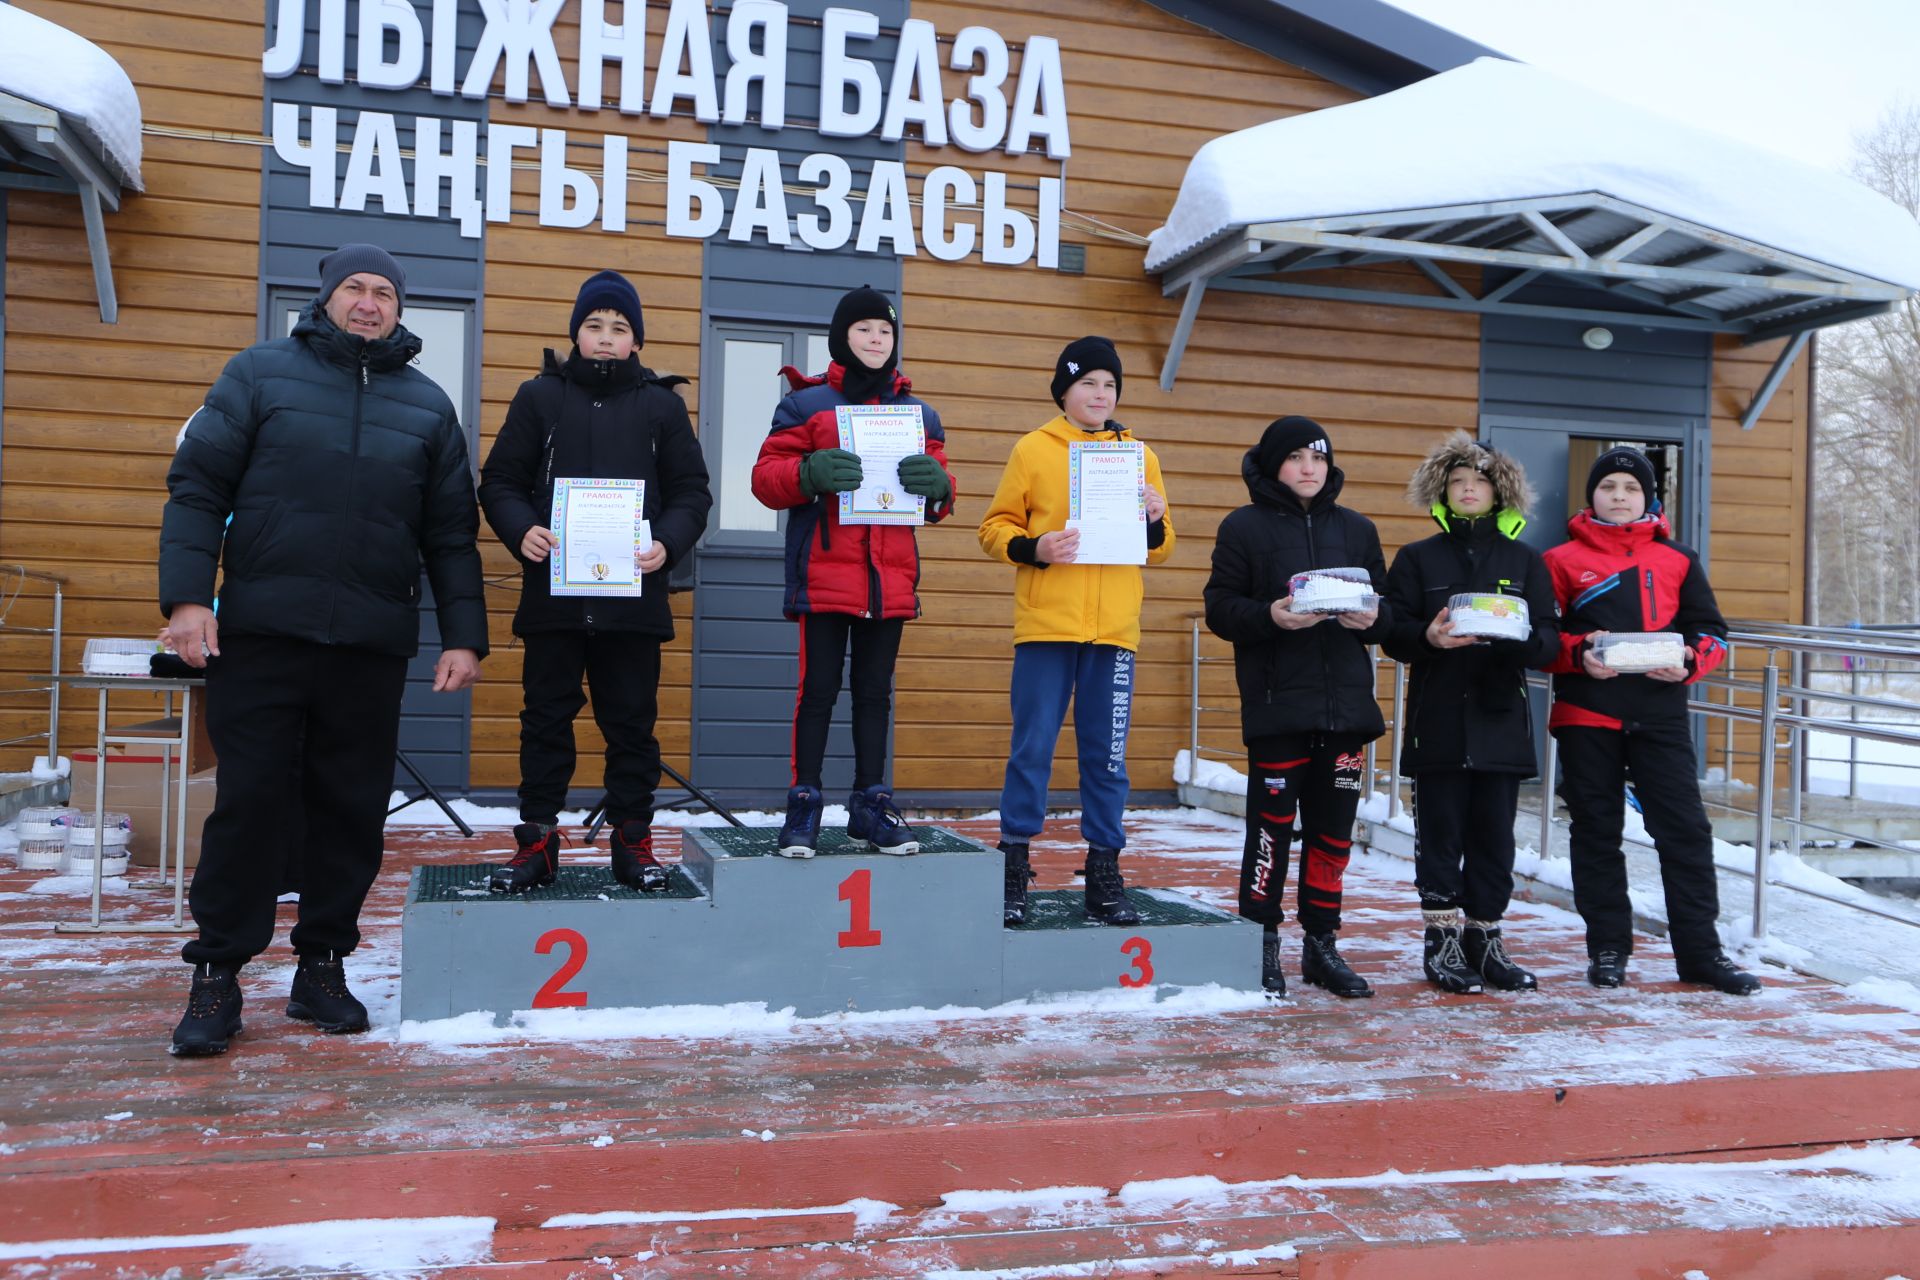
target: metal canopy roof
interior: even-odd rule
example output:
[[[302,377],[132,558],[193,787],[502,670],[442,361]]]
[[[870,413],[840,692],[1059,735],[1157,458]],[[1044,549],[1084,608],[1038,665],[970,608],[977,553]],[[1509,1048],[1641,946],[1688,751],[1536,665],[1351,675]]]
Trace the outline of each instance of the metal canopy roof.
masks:
[[[96,293],[102,321],[109,324],[117,321],[117,302],[104,229],[104,210],[118,211],[122,186],[103,156],[53,109],[0,91],[0,187],[78,195],[93,268]]]
[[[1164,296],[1184,298],[1160,381],[1170,391],[1203,296],[1214,289],[1481,313],[1599,321],[1738,334],[1750,344],[1884,312],[1912,292],[1907,288],[1841,269],[1595,192],[1249,224],[1199,246],[1161,269]],[[1355,285],[1349,273],[1333,284],[1317,274],[1388,262],[1410,263],[1427,277],[1431,293]],[[1605,292],[1593,308],[1539,305],[1511,300],[1534,282],[1571,283]],[[1483,271],[1448,271],[1445,264],[1484,269],[1498,283],[1476,288]]]

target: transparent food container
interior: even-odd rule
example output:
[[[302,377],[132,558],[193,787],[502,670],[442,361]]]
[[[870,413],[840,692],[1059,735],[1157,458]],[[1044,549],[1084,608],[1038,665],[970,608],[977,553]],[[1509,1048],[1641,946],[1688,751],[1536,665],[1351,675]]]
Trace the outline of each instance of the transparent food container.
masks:
[[[151,658],[164,650],[159,641],[116,638],[96,638],[87,640],[82,659],[83,674],[97,676],[151,676]]]
[[[1454,635],[1504,639],[1524,640],[1531,636],[1529,607],[1524,599],[1495,593],[1461,593],[1449,598],[1449,617]]]
[[[128,865],[128,843],[132,834],[129,814],[109,812],[103,815],[102,832],[102,875],[108,877],[124,875]],[[92,812],[80,811],[75,814],[67,839],[67,863],[69,874],[92,875],[95,849],[95,830]]]
[[[1297,613],[1336,613],[1372,610],[1378,606],[1381,597],[1373,592],[1370,575],[1363,567],[1341,567],[1310,570],[1293,576],[1290,581],[1291,611]]]
[[[64,844],[78,810],[69,806],[28,806],[19,811],[16,821],[16,832],[21,840],[56,840]]]
[[[1642,673],[1663,669],[1684,667],[1686,650],[1684,639],[1678,632],[1616,632],[1595,638],[1591,644],[1591,651],[1597,660],[1614,671],[1624,673]]]
[[[26,871],[62,871],[66,865],[67,841],[63,836],[58,838],[23,838],[19,843],[17,858],[20,869]]]

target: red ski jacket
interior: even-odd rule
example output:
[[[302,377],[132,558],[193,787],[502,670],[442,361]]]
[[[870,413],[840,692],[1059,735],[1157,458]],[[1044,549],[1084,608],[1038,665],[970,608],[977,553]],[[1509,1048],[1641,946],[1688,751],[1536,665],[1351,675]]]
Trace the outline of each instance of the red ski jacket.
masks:
[[[1550,717],[1550,729],[1569,725],[1621,729],[1645,723],[1685,721],[1688,697],[1685,687],[1713,671],[1725,658],[1727,629],[1698,554],[1673,540],[1664,514],[1623,526],[1600,522],[1584,509],[1568,521],[1569,541],[1547,550],[1544,555],[1561,615],[1561,650],[1553,664],[1555,700]],[[1656,680],[1644,674],[1625,674],[1599,681],[1585,674],[1581,656],[1590,633],[1601,631],[1677,631],[1684,637],[1690,678],[1683,684]]]

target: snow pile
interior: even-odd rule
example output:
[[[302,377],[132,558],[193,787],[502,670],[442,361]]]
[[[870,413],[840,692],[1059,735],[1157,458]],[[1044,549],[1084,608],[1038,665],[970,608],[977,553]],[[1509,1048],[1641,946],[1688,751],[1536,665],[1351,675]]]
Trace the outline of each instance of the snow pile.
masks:
[[[445,1267],[470,1265],[490,1260],[495,1219],[478,1217],[339,1220],[188,1235],[49,1240],[0,1244],[0,1260],[45,1259],[66,1256],[246,1245],[241,1267],[294,1270],[318,1269],[370,1277],[399,1276]]]
[[[1177,784],[1190,784],[1202,789],[1236,795],[1244,794],[1247,782],[1246,775],[1229,765],[1201,758],[1195,767],[1191,751],[1183,749],[1176,753],[1172,768],[1172,779]]]
[[[1154,273],[1221,234],[1250,224],[1595,192],[1882,281],[1920,289],[1920,223],[1894,203],[1859,183],[1739,141],[1638,108],[1525,64],[1483,58],[1379,97],[1281,119],[1213,139],[1194,156],[1166,224],[1151,235],[1145,268]]]
[[[96,45],[54,23],[12,5],[0,4],[0,45],[8,54],[0,68],[0,91],[54,109],[100,147],[124,185],[141,191],[142,121],[140,103],[131,80],[116,61]]]

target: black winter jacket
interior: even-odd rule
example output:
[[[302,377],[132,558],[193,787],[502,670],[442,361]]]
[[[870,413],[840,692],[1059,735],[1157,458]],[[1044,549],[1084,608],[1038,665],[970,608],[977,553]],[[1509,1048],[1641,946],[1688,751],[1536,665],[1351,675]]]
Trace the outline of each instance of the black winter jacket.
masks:
[[[1549,666],[1559,652],[1557,610],[1550,577],[1539,551],[1517,540],[1517,522],[1502,530],[1495,515],[1469,521],[1449,516],[1443,531],[1399,550],[1386,579],[1394,620],[1382,647],[1388,655],[1411,667],[1399,767],[1406,776],[1433,769],[1467,769],[1532,776],[1537,772],[1524,670]],[[1491,640],[1466,648],[1442,650],[1429,645],[1425,631],[1453,594],[1470,592],[1509,595],[1525,600],[1532,628],[1528,640]]]
[[[1384,598],[1374,626],[1362,631],[1350,630],[1333,618],[1300,631],[1284,631],[1270,618],[1269,605],[1290,593],[1290,577],[1307,569],[1355,566],[1367,568],[1376,592],[1385,593],[1386,567],[1376,528],[1368,518],[1335,504],[1345,479],[1339,468],[1330,468],[1326,485],[1307,506],[1273,477],[1260,474],[1253,449],[1243,459],[1242,471],[1253,501],[1229,514],[1219,525],[1205,597],[1206,624],[1214,634],[1233,643],[1244,740],[1304,732],[1325,732],[1363,743],[1384,733],[1384,720],[1375,697],[1374,663],[1367,646],[1383,638],[1391,622],[1390,608]]]
[[[633,355],[620,362],[587,360],[575,349],[564,362],[547,350],[541,373],[519,387],[481,473],[479,495],[489,526],[518,559],[525,534],[533,525],[549,526],[556,477],[637,479],[644,481],[644,513],[668,557],[661,569],[645,576],[640,597],[552,597],[547,562],[523,562],[522,596],[512,624],[515,634],[562,630],[633,631],[668,640],[675,634],[668,597],[668,571],[692,550],[704,531],[712,501],[704,457],[681,397],[672,389],[688,379],[653,374]]]
[[[488,651],[472,474],[463,430],[445,393],[411,364],[422,343],[402,326],[372,342],[338,329],[316,302],[303,313],[291,337],[254,345],[232,357],[188,424],[170,468],[159,550],[159,601],[163,614],[182,603],[213,604],[219,564],[219,624],[223,633],[280,636],[410,657],[418,650],[420,579],[423,563],[431,585],[443,647]]]

